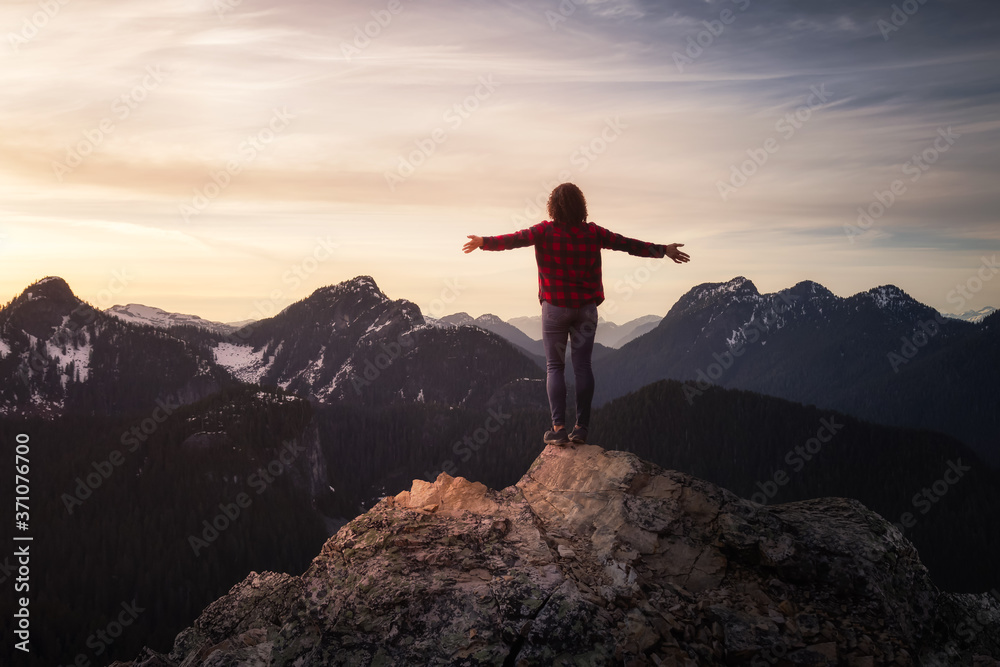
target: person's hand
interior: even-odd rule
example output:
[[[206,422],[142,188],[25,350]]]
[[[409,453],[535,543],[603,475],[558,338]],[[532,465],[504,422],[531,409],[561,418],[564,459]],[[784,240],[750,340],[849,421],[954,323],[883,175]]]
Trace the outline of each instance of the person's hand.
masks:
[[[665,246],[665,255],[670,258],[676,263],[683,263],[688,262],[690,258],[689,255],[677,249],[685,244],[675,243]]]
[[[469,235],[468,237],[471,241],[466,242],[462,249],[466,253],[470,253],[476,249],[482,247],[483,243],[483,238],[479,236],[473,235]]]

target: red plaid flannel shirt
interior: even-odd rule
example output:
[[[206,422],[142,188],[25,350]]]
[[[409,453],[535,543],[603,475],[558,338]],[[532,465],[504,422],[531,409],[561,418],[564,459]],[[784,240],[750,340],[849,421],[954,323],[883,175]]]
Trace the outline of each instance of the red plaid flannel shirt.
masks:
[[[544,221],[529,228],[501,236],[483,237],[482,250],[498,251],[534,245],[538,269],[539,301],[546,301],[557,306],[578,308],[591,302],[600,304],[605,300],[602,276],[601,249],[620,250],[635,256],[661,258],[665,256],[665,246],[641,241],[616,234],[593,223],[566,226],[549,221]]]

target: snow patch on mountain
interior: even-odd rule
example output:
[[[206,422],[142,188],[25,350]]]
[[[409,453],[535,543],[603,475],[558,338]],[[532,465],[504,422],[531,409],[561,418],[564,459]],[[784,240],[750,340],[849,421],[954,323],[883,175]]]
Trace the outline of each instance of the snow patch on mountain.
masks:
[[[349,383],[351,379],[354,370],[353,365],[349,359],[338,371],[334,377],[328,385],[320,390],[315,392],[316,397],[321,400],[327,400],[334,392],[339,385]]]
[[[165,329],[175,326],[194,326],[218,333],[227,334],[237,329],[233,325],[210,321],[195,315],[172,313],[156,307],[133,303],[125,305],[115,305],[108,308],[104,312],[126,322],[141,325],[148,325],[158,328]]]
[[[738,276],[719,286],[716,292],[734,292],[742,288],[747,285],[753,286],[752,282],[748,279],[742,276]]]
[[[300,374],[310,385],[314,385],[317,381],[319,375],[324,367],[326,347],[324,344],[321,348],[317,356]]]
[[[880,309],[894,309],[913,300],[902,290],[894,285],[885,285],[873,288],[866,293]]]
[[[82,382],[86,381],[89,375],[91,355],[93,350],[92,346],[88,342],[78,347],[74,345],[69,346],[63,351],[62,346],[54,344],[51,340],[46,342],[46,354],[48,358],[54,361],[61,374],[61,384],[65,388],[69,380],[78,380]],[[73,363],[74,377],[70,377],[68,366]]]
[[[720,301],[733,302],[739,301],[748,302],[760,301],[763,299],[753,282],[743,276],[739,276],[723,283],[703,283],[692,288],[676,302],[669,312],[675,316],[700,310]]]
[[[499,325],[507,324],[502,319],[497,316],[490,313],[486,313],[481,315],[477,320],[486,324]]]
[[[749,279],[739,276],[724,283],[706,283],[695,288],[691,291],[697,290],[697,298],[702,299],[708,299],[713,297],[741,292],[747,292],[753,295],[759,294],[753,283]]]
[[[380,303],[384,303],[389,300],[379,288],[372,277],[368,276],[359,276],[353,279],[345,281],[341,283],[320,288],[313,293],[313,296],[321,296],[336,297],[348,294],[367,294],[376,297]]]
[[[257,352],[251,346],[220,342],[213,350],[213,355],[216,363],[225,368],[235,377],[243,382],[258,383],[273,363],[274,357],[265,360],[266,347],[262,346]]]
[[[376,334],[393,322],[392,318],[383,313],[383,316],[377,318],[371,323],[362,336],[362,339],[368,338],[370,334]]]

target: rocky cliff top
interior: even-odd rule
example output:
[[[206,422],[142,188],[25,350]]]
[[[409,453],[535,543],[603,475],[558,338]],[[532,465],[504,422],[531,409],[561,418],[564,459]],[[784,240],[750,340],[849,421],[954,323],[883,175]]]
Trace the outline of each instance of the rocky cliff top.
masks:
[[[589,446],[546,448],[516,485],[499,491],[442,473],[433,484],[415,479],[410,490],[384,499],[332,536],[304,574],[253,573],[206,609],[192,626],[179,634],[169,655],[146,650],[134,665],[623,665],[1000,665],[1000,605],[990,597],[944,593],[933,585],[913,546],[888,522],[854,500],[831,498],[769,506],[758,505],[689,475],[659,468],[628,453]]]

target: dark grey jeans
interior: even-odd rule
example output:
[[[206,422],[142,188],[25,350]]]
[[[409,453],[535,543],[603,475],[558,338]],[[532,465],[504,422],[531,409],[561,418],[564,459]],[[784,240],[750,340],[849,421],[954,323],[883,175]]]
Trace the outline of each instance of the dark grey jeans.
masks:
[[[594,389],[594,379],[591,360],[598,319],[597,304],[591,303],[579,308],[561,307],[542,301],[543,344],[545,349],[547,370],[546,385],[553,426],[565,425],[566,402],[567,396],[565,377],[566,348],[569,342],[575,378],[577,424],[588,428]]]

